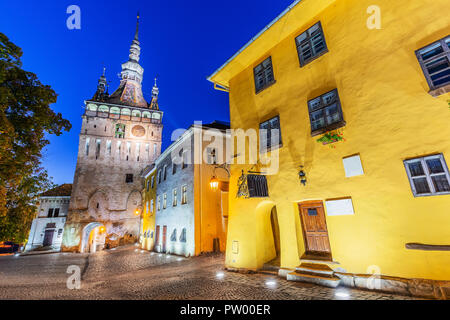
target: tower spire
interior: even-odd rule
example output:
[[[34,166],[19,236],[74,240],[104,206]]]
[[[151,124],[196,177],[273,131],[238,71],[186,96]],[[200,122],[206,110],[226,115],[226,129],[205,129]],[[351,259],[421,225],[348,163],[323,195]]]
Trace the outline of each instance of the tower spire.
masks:
[[[139,41],[138,39],[139,29],[139,23],[140,15],[138,11],[137,16],[136,31],[134,40]]]

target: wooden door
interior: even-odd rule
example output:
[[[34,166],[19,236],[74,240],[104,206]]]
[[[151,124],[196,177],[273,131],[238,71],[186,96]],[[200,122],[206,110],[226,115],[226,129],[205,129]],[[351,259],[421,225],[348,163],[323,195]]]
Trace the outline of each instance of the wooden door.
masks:
[[[55,230],[45,230],[44,240],[43,241],[43,245],[44,247],[51,246],[53,241],[53,238]]]
[[[158,226],[160,225],[156,226],[155,237],[154,245],[155,247],[159,245],[160,233],[160,226]]]
[[[320,201],[299,203],[299,208],[303,229],[306,252],[313,255],[328,256],[331,258],[331,251],[323,203]]]
[[[164,252],[165,254],[166,250],[167,236],[167,226],[163,226],[163,237],[162,252]]]

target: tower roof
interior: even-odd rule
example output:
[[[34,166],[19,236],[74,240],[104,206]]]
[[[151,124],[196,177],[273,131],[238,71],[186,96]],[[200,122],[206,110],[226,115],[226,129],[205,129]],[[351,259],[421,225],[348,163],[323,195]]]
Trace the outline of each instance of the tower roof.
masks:
[[[139,39],[139,29],[140,17],[138,12],[137,18],[135,35],[130,48],[128,61],[122,64],[122,71],[120,75],[121,79],[119,86],[112,94],[105,97],[105,95],[99,93],[99,87],[93,100],[102,101],[109,103],[133,107],[148,108],[159,110],[158,103],[158,98],[159,90],[156,84],[156,80],[152,92],[152,99],[150,105],[144,98],[142,90],[142,85],[144,70],[139,63],[141,50]],[[101,77],[99,81],[104,81],[106,89],[106,79]]]

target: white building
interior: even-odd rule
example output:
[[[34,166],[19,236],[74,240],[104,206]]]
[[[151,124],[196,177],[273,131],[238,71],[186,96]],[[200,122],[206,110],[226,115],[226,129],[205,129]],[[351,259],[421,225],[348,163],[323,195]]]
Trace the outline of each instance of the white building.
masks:
[[[163,152],[156,162],[156,216],[154,238],[154,251],[186,256],[196,256],[202,253],[221,251],[225,251],[228,214],[228,182],[229,178],[227,171],[219,168],[220,165],[224,166],[227,160],[225,150],[230,136],[228,132],[229,124],[218,121],[204,125],[194,124]],[[218,190],[211,190],[210,183],[213,178],[220,180]]]
[[[63,237],[64,228],[69,207],[72,184],[64,184],[42,194],[40,198],[36,217],[33,221],[25,251],[30,251],[38,249],[59,251],[60,250]]]

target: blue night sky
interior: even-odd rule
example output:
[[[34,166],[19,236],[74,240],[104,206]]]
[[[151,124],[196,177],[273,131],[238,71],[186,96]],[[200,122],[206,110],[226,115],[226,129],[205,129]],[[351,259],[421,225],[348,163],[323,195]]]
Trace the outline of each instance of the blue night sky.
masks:
[[[92,98],[103,66],[107,66],[106,77],[111,83],[110,94],[118,87],[121,64],[128,60],[129,48],[134,35],[137,10],[141,14],[140,37],[142,51],[140,64],[145,68],[143,87],[145,98],[149,100],[154,76],[159,74],[160,108],[164,113],[163,150],[170,144],[172,131],[178,128],[187,128],[195,121],[211,122],[215,120],[229,120],[228,97],[226,93],[214,90],[212,84],[205,79],[287,7],[294,0],[276,0],[180,1],[111,0],[107,1],[22,0],[20,1],[0,1],[0,31],[7,35],[14,43],[23,49],[23,69],[36,73],[42,83],[50,85],[58,95],[58,102],[51,107],[72,123],[72,130],[58,137],[50,136],[51,143],[44,151],[43,163],[56,184],[72,182],[75,169],[84,100]],[[74,4],[81,8],[81,30],[70,30],[66,28],[67,7]]]

